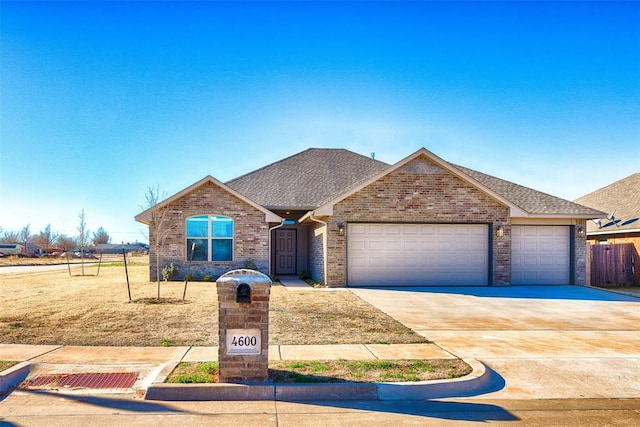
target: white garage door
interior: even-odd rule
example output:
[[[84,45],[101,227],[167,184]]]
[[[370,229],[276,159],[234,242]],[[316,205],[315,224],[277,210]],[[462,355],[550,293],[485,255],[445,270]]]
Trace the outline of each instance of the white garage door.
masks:
[[[349,224],[347,233],[348,243],[348,284],[354,286],[395,286],[488,285],[488,238],[486,225],[430,224]]]
[[[512,284],[525,284],[529,285],[542,284],[570,284],[570,249],[569,242],[570,230],[568,226],[512,226]]]

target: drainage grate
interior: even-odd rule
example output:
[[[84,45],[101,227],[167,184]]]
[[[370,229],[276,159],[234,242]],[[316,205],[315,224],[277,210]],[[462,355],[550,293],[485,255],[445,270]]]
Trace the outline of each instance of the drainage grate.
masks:
[[[21,388],[48,388],[57,387],[100,389],[119,388],[131,388],[139,376],[137,373],[82,373],[78,374],[62,374],[38,376],[21,384]]]

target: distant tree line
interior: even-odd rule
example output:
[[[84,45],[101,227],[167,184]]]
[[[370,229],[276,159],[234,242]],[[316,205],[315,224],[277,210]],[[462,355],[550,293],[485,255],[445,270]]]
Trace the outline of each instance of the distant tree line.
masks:
[[[108,233],[102,226],[92,233],[86,228],[86,222],[83,209],[79,216],[78,235],[73,236],[52,232],[50,224],[37,233],[32,233],[29,223],[18,231],[12,231],[4,230],[0,225],[0,244],[6,244],[21,243],[25,242],[34,244],[46,249],[53,248],[58,248],[66,250],[70,250],[91,245],[95,246],[99,244],[107,244],[111,243],[111,237]]]

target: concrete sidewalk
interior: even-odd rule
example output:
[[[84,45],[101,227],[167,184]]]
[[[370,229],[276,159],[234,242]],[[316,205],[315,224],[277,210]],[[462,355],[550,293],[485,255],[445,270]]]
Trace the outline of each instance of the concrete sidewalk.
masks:
[[[208,384],[189,385],[163,384],[165,377],[181,362],[199,362],[218,361],[218,347],[100,347],[0,344],[0,360],[22,362],[0,374],[0,395],[10,390],[22,381],[48,375],[137,373],[137,380],[131,388],[101,390],[80,388],[69,392],[82,394],[119,393],[145,393],[147,399],[164,400],[340,400],[367,400],[422,399],[428,396],[442,396],[485,387],[490,379],[483,365],[475,360],[464,360],[473,368],[473,372],[464,378],[408,383],[387,383],[277,384]],[[343,345],[273,345],[269,347],[269,361],[299,360],[343,360],[457,359],[457,357],[433,344],[347,344]]]
[[[10,361],[58,364],[84,363],[89,364],[105,364],[122,363],[127,364],[177,362],[205,362],[218,360],[218,347],[141,347],[73,346],[0,344],[0,360]],[[402,359],[453,359],[457,357],[433,344],[342,344],[338,345],[269,345],[269,360],[275,361],[286,360],[336,360],[340,359],[351,360]]]

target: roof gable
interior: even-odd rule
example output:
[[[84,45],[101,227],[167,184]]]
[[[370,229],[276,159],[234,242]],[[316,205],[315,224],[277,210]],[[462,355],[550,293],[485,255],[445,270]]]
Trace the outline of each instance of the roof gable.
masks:
[[[405,166],[416,159],[422,157],[429,161],[426,165],[430,164],[433,166],[419,166],[425,168],[422,173],[429,173],[428,167],[439,168],[461,179],[509,208],[511,217],[562,217],[583,218],[587,219],[601,217],[602,212],[507,181],[447,162],[423,147],[414,153],[363,182],[317,208],[313,214],[320,216],[333,214],[333,206],[348,197],[385,176]]]
[[[517,206],[513,205],[506,199],[495,193],[490,189],[472,179],[454,167],[449,163],[424,148],[422,148],[417,151],[363,182],[320,207],[313,213],[320,216],[333,214],[333,206],[337,203],[354,194],[360,190],[389,174],[404,167],[415,160],[422,157],[429,161],[426,163],[417,163],[415,167],[423,169],[419,172],[428,173],[443,170],[469,183],[473,186],[486,193],[493,198],[511,209],[512,213],[523,214],[525,212],[520,212]]]
[[[210,183],[219,187],[232,195],[265,214],[265,222],[281,222],[282,218],[243,195],[232,189],[209,175],[197,182],[168,198],[160,202],[154,206],[142,212],[135,217],[136,221],[147,224],[151,221],[151,211],[167,206],[191,192],[197,188]]]
[[[389,164],[343,149],[325,149],[311,148],[276,162],[227,182],[229,187],[269,209],[312,210],[337,196],[373,175],[387,168]]]

